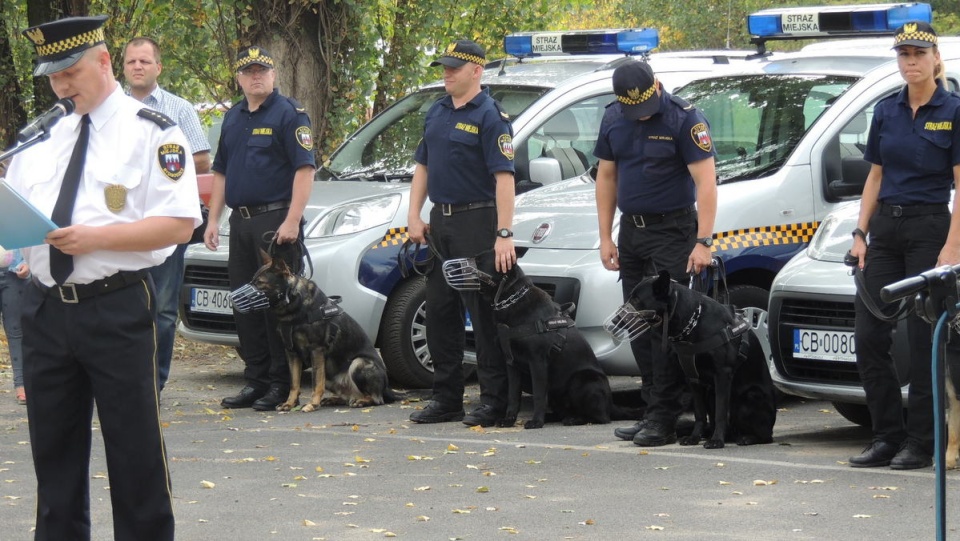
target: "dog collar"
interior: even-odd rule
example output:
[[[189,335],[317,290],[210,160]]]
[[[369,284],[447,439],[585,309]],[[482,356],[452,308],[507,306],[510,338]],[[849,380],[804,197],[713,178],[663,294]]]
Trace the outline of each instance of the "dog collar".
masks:
[[[315,322],[333,318],[342,314],[345,311],[339,305],[341,298],[340,296],[331,296],[327,298],[326,303],[310,313],[308,319],[309,323],[313,323]]]
[[[507,298],[503,300],[499,299],[503,284],[505,283],[505,280],[501,280],[501,287],[498,291],[494,301],[493,308],[496,311],[505,309],[515,304],[529,291],[530,287],[526,285],[516,291]]]

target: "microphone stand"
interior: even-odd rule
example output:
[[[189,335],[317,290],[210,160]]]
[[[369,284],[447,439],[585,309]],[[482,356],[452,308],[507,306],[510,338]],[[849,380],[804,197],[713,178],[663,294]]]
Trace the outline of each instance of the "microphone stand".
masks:
[[[44,130],[32,138],[9,149],[0,154],[0,163],[10,158],[16,154],[25,150],[28,148],[46,140],[50,137],[49,131]]]

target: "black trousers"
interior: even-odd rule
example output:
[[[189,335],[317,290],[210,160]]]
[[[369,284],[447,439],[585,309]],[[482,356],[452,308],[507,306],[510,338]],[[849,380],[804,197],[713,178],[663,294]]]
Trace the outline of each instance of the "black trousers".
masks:
[[[465,344],[465,308],[469,313],[473,327],[476,345],[481,402],[501,412],[505,411],[507,395],[506,363],[496,344],[496,329],[491,305],[482,301],[478,292],[458,292],[447,285],[442,273],[442,261],[435,261],[427,277],[426,296],[427,322],[427,341],[434,367],[433,399],[447,406],[455,408],[462,407],[464,380],[462,364]],[[430,217],[430,230],[434,246],[445,259],[472,257],[484,251],[492,250],[496,239],[497,213],[494,207],[471,210],[443,216],[438,205],[433,207]]]
[[[671,278],[685,285],[690,276],[686,272],[688,259],[696,241],[698,222],[695,212],[639,229],[629,218],[621,218],[618,245],[623,296],[626,300],[637,284],[655,268],[657,272],[665,270],[670,273]],[[641,395],[647,405],[644,418],[673,426],[682,412],[681,397],[686,384],[682,368],[675,354],[662,351],[661,341],[653,338],[653,332],[648,331],[633,341],[631,347],[642,378]]]
[[[278,322],[269,310],[244,313],[233,311],[240,345],[239,352],[245,364],[244,375],[248,385],[263,390],[272,386],[287,391],[290,383],[289,369],[285,351],[278,329]],[[231,291],[248,283],[263,264],[260,250],[268,251],[272,236],[287,216],[287,209],[281,209],[243,219],[238,212],[231,213],[230,222],[229,253],[228,271]],[[291,269],[299,270],[303,262],[293,255],[295,251],[283,248],[291,245],[281,245],[279,255]],[[301,223],[300,240],[304,236]]]
[[[910,346],[908,416],[904,423],[899,377],[891,352],[893,324],[875,318],[858,296],[855,301],[855,341],[858,369],[865,391],[875,439],[898,444],[909,438],[920,444],[929,454],[933,452],[934,430],[931,374],[932,326],[913,313],[907,320],[908,338]],[[878,294],[882,287],[907,277],[916,275],[934,267],[945,242],[950,222],[950,214],[945,213],[906,217],[885,216],[878,213],[870,218],[870,242],[865,260],[864,277],[867,291],[878,306],[883,306]],[[957,349],[954,341],[951,350]]]
[[[89,473],[93,405],[96,401],[108,471],[116,541],[174,540],[174,520],[171,502],[171,487],[158,407],[155,320],[157,310],[152,282],[145,281],[70,305],[47,295],[31,282],[24,291],[22,319],[25,381],[30,435],[38,488],[36,541],[90,540]]]

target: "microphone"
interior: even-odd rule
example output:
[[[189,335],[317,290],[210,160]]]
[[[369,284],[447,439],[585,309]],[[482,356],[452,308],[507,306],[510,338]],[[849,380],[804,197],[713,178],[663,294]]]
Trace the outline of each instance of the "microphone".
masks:
[[[75,102],[70,98],[64,98],[59,100],[48,110],[35,119],[34,121],[20,131],[17,138],[19,143],[23,143],[36,137],[39,135],[48,134],[50,129],[59,119],[72,113],[75,109]]]

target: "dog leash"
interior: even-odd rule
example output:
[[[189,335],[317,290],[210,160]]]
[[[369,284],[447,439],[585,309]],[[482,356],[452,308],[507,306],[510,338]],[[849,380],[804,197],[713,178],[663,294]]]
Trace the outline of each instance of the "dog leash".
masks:
[[[263,240],[266,241],[269,235],[267,253],[273,258],[280,257],[286,261],[292,262],[291,272],[299,276],[304,276],[304,269],[303,260],[306,258],[310,271],[310,276],[313,276],[314,269],[310,255],[306,247],[303,239],[303,235],[299,235],[296,241],[291,243],[280,244],[276,243],[277,231],[268,231],[263,234]]]
[[[843,262],[846,266],[850,267],[854,278],[857,295],[871,314],[881,321],[890,322],[898,321],[899,319],[908,317],[915,308],[905,299],[901,300],[899,306],[893,314],[887,315],[876,303],[876,302],[867,290],[862,269],[859,268],[859,259],[853,257],[850,251],[845,254]]]
[[[403,278],[408,278],[411,269],[420,276],[425,276],[429,275],[437,261],[444,262],[445,260],[434,245],[431,235],[425,232],[425,244],[414,242],[407,238],[403,243],[397,255],[397,259],[398,267]],[[421,250],[425,249],[430,251],[425,257],[421,258]]]

